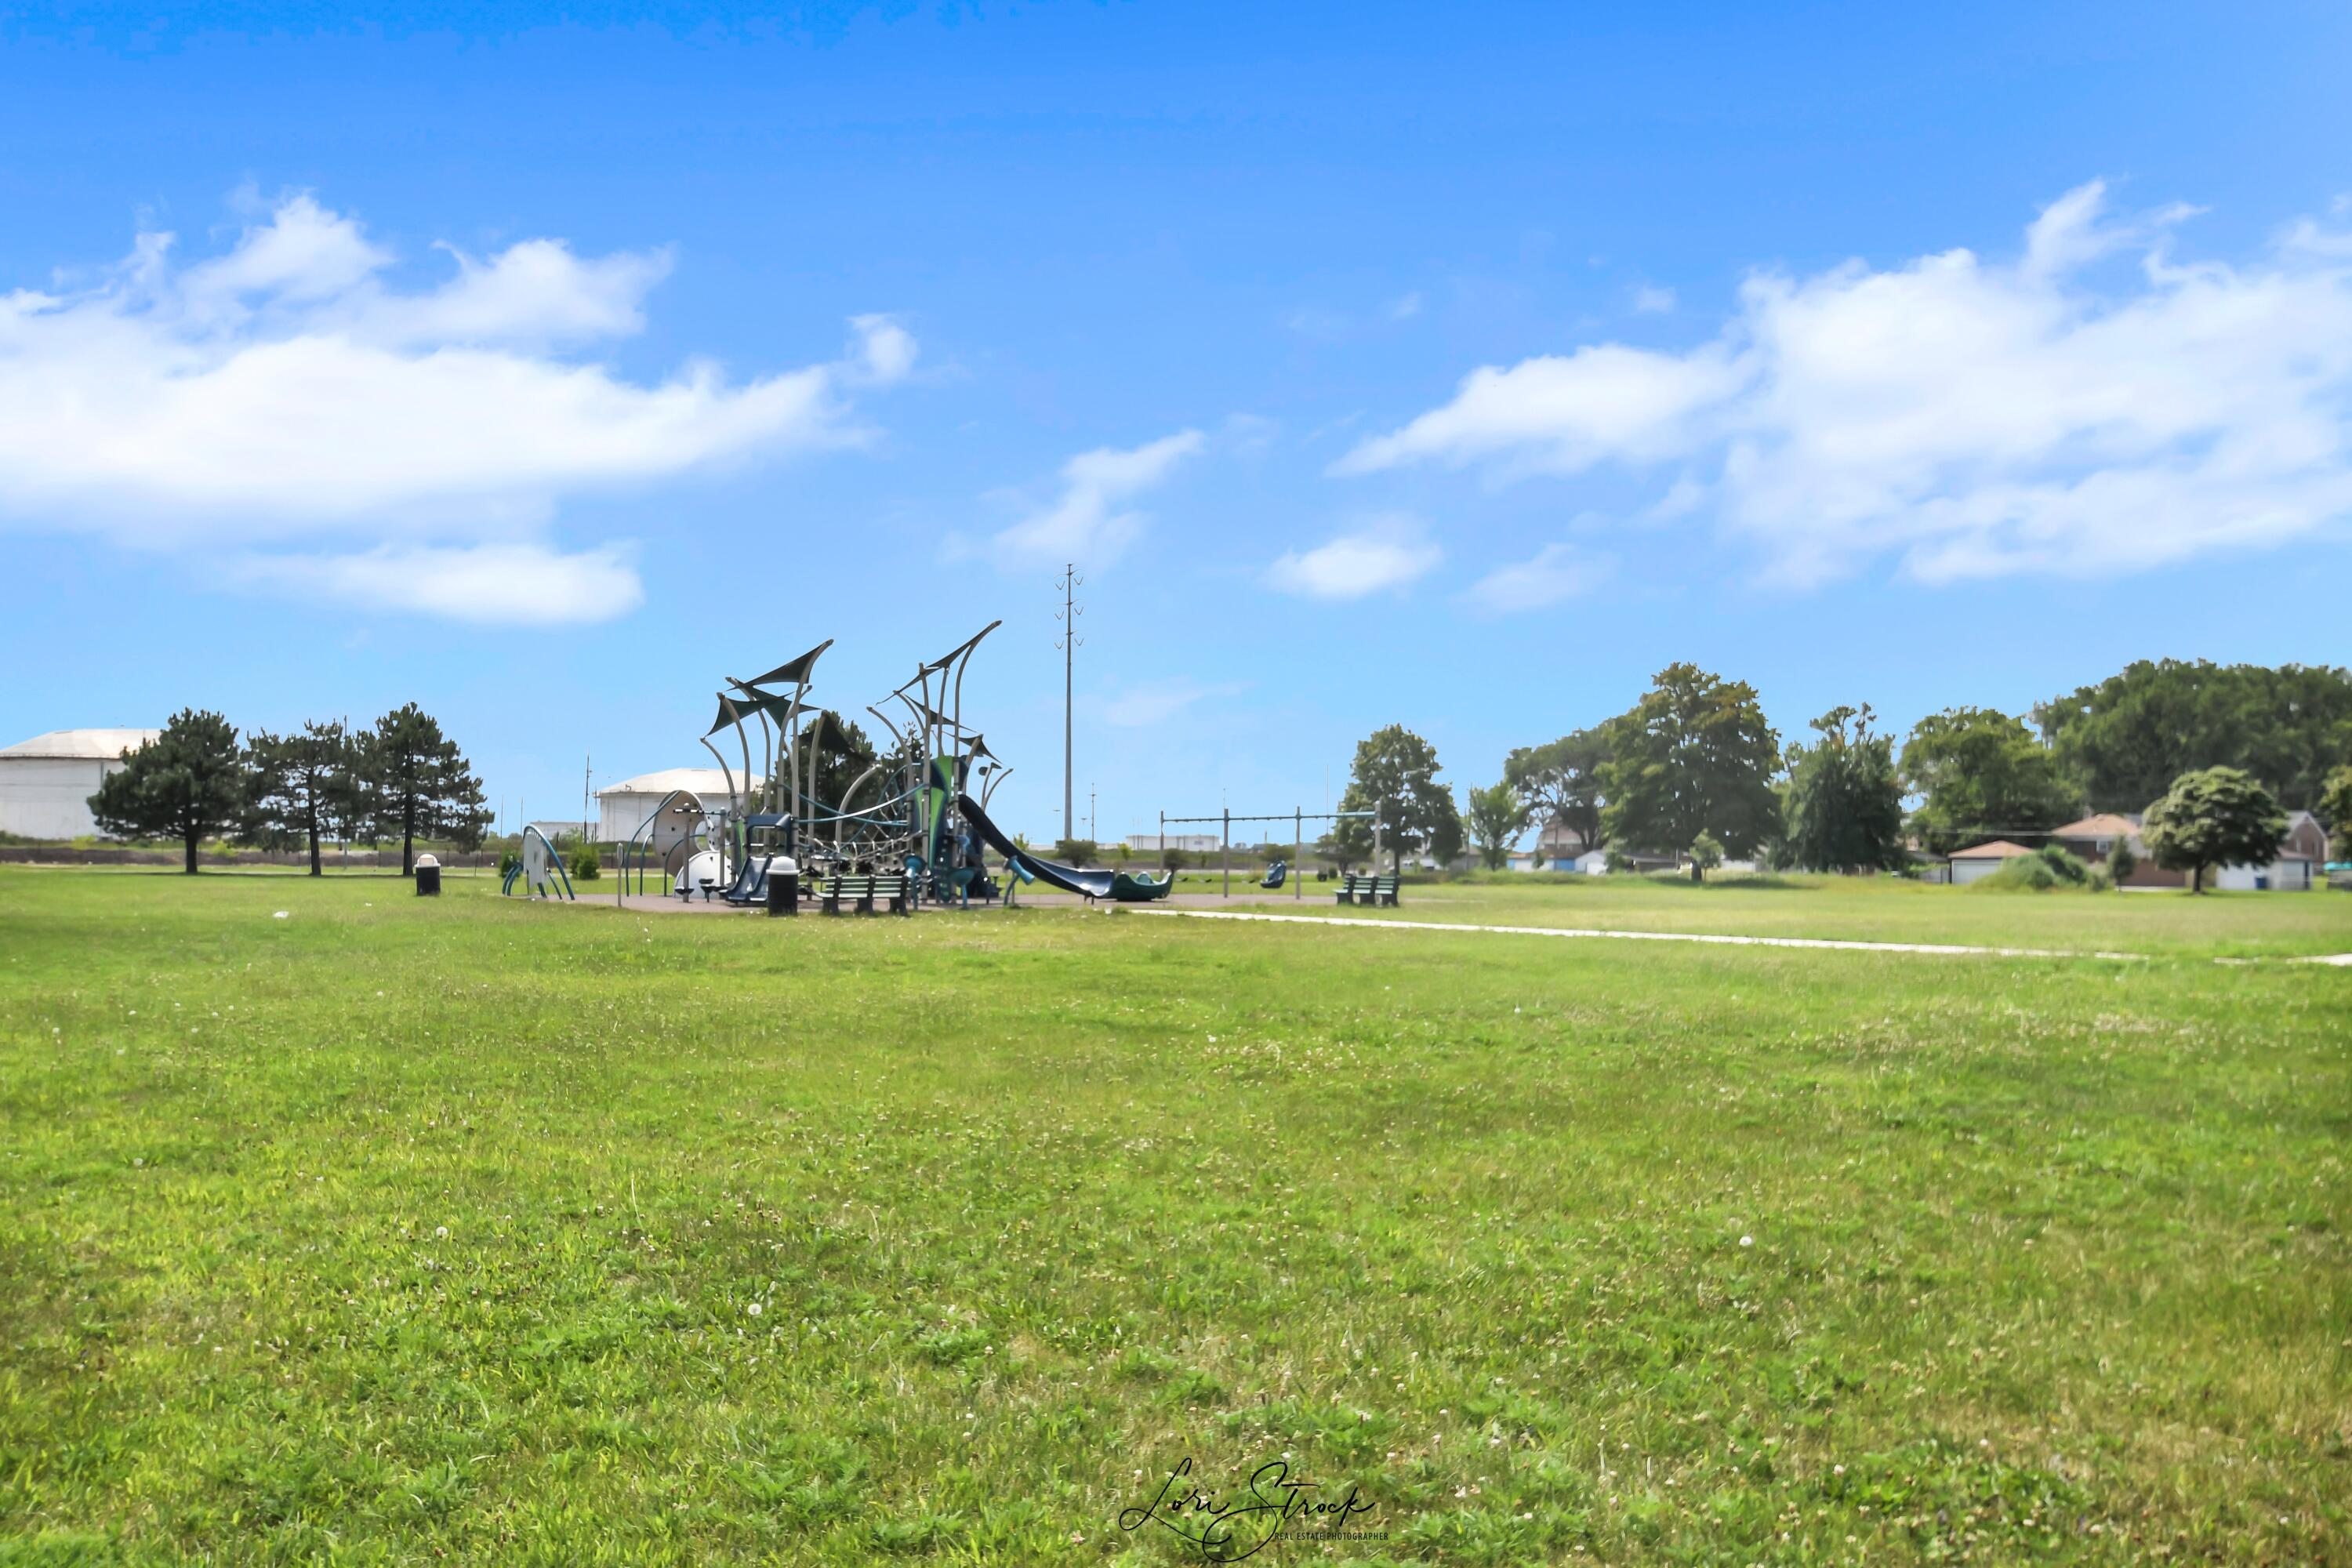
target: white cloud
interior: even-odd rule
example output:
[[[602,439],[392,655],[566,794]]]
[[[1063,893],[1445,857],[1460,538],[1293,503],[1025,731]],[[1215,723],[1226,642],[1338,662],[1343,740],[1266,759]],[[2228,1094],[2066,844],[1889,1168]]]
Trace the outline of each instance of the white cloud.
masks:
[[[1590,554],[1569,543],[1548,543],[1532,559],[1496,568],[1464,593],[1465,601],[1490,615],[1507,615],[1548,607],[1587,592],[1607,578],[1614,565],[1610,557]]]
[[[1139,728],[1162,723],[1202,700],[1233,695],[1244,689],[1236,683],[1205,686],[1185,676],[1137,683],[1103,702],[1099,713],[1106,723],[1123,728]]]
[[[1391,321],[1404,321],[1418,315],[1423,308],[1424,302],[1423,295],[1417,291],[1411,291],[1391,301],[1385,308],[1385,314]]]
[[[1675,308],[1676,301],[1675,291],[1670,288],[1645,285],[1636,288],[1633,297],[1633,308],[1637,313],[1669,314]]]
[[[1458,464],[1480,458],[1507,458],[1512,467],[1567,473],[1614,458],[1664,457],[1689,447],[1694,417],[1717,405],[1740,384],[1742,368],[1728,353],[1715,349],[1683,357],[1611,344],[1582,348],[1567,356],[1542,356],[1506,369],[1483,367],[1465,377],[1454,401],[1416,419],[1400,431],[1362,443],[1334,466],[1334,473],[1356,474],[1432,458]]]
[[[2352,514],[2352,246],[2309,221],[2292,226],[2263,258],[2244,266],[2175,261],[2168,237],[2189,209],[2176,206],[2127,223],[2103,220],[2104,188],[2095,182],[2055,201],[2031,225],[2019,259],[1999,264],[1958,249],[1881,270],[1854,262],[1807,279],[1759,273],[1743,286],[1739,309],[1714,340],[1680,354],[1605,344],[1473,372],[1452,402],[1354,449],[1335,470],[1357,473],[1423,459],[1569,474],[1607,461],[1637,468],[1680,509],[1693,502],[1763,547],[1781,577],[1819,581],[1891,551],[1912,574],[1933,582],[2026,571],[2102,576],[2308,534]],[[2099,265],[2122,255],[2138,260],[2127,284]]]
[[[1200,452],[1205,444],[1199,430],[1187,429],[1130,449],[1101,447],[1072,457],[1062,468],[1062,491],[1055,500],[993,536],[991,552],[1006,567],[1077,560],[1100,567],[1111,563],[1144,531],[1148,516],[1123,504],[1163,481],[1183,459]]]
[[[532,626],[601,622],[626,614],[643,603],[643,588],[625,547],[611,545],[568,554],[534,543],[493,543],[472,546],[383,546],[363,553],[339,555],[248,553],[231,558],[223,573],[234,584],[268,589],[290,597],[332,601],[366,609],[409,612],[479,624]]]
[[[1422,536],[1420,529],[1408,520],[1393,518],[1352,533],[1339,535],[1310,551],[1287,552],[1271,564],[1265,576],[1269,585],[1285,592],[1329,600],[1357,599],[1383,590],[1400,589],[1432,570],[1443,559],[1443,551]]]
[[[857,441],[844,389],[897,379],[912,365],[913,341],[888,317],[858,317],[849,359],[737,384],[706,363],[651,384],[557,352],[639,331],[644,298],[670,266],[659,251],[582,259],[559,239],[529,239],[483,259],[449,250],[454,270],[439,282],[404,290],[388,281],[396,258],[348,218],[300,195],[280,200],[220,256],[177,265],[171,235],[142,234],[126,261],[75,287],[0,295],[0,522],[99,533],[123,542],[229,556],[256,544],[339,539],[345,547],[287,559],[344,564],[321,581],[349,584],[404,550],[461,552],[477,546],[526,544],[604,582],[630,570],[610,549],[562,557],[533,542],[565,496],[667,478],[717,463]],[[351,597],[431,609],[435,604],[353,592]],[[230,574],[258,582],[277,579],[238,565]]]
[[[867,314],[852,318],[851,324],[861,334],[863,366],[867,378],[878,383],[887,383],[902,378],[911,371],[918,352],[916,340],[890,316],[884,314]]]

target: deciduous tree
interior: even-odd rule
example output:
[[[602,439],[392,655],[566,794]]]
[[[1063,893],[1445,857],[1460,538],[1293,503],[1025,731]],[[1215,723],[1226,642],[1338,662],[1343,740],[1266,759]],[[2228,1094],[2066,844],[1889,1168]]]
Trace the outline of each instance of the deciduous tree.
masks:
[[[1892,737],[1871,731],[1872,710],[1866,703],[1858,709],[1840,706],[1811,722],[1821,738],[1811,745],[1791,745],[1784,843],[1777,852],[1790,865],[1813,870],[1900,869],[1906,863],[1901,787],[1894,761]]]
[[[1468,828],[1486,870],[1500,870],[1507,863],[1513,845],[1528,825],[1532,808],[1507,779],[1487,787],[1473,786],[1469,792]]]
[[[1601,843],[1602,798],[1599,773],[1609,753],[1606,725],[1574,731],[1545,745],[1514,750],[1505,759],[1504,778],[1543,820],[1558,822],[1579,835],[1583,849],[1594,848]]]
[[[2056,755],[2080,777],[2094,811],[2142,811],[2186,773],[2224,765],[2248,772],[2280,802],[2303,808],[2316,805],[2329,770],[2352,756],[2352,670],[2335,667],[2231,665],[2168,659],[2136,662],[2111,678],[2038,706],[2033,716]]]
[[[1712,835],[1727,854],[1744,858],[1780,830],[1780,802],[1771,782],[1780,762],[1779,738],[1764,717],[1754,688],[1679,663],[1662,670],[1636,707],[1609,727],[1610,756],[1601,770],[1603,830],[1613,845],[1686,853],[1702,832]]]
[[[2191,871],[2191,892],[2200,892],[2204,872],[2209,867],[2266,863],[2274,858],[2287,833],[2287,817],[2268,791],[2246,771],[2229,767],[2215,767],[2182,774],[2166,795],[2148,807],[2141,835],[2156,863],[2168,869]]]
[[[2352,763],[2334,768],[2326,777],[2320,799],[2314,810],[2331,837],[2331,854],[2337,859],[2352,855],[2352,845],[2345,842],[2347,836],[2352,834]]]
[[[239,823],[246,805],[248,779],[235,729],[218,713],[186,709],[173,716],[157,738],[124,754],[124,767],[103,777],[100,789],[87,800],[100,832],[122,837],[174,837],[184,844],[185,873],[197,873],[199,843]]]
[[[2003,835],[2040,833],[2081,815],[2081,793],[2056,757],[2038,741],[2021,720],[1990,709],[1956,708],[1922,718],[1901,751],[1902,781],[1923,799],[1911,822],[1928,848],[1942,854]]]
[[[1391,872],[1400,870],[1402,854],[1426,847],[1441,864],[1461,850],[1461,822],[1450,789],[1436,781],[1442,767],[1431,742],[1397,724],[1374,732],[1357,747],[1349,786],[1339,805],[1342,811],[1377,810],[1381,847],[1391,854]],[[1334,836],[1347,858],[1368,857],[1374,837],[1367,819],[1350,818],[1339,823]]]

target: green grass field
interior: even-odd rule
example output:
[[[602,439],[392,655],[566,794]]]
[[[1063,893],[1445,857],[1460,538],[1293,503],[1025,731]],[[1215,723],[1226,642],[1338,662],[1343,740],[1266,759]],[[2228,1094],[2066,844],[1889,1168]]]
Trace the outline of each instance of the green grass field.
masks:
[[[1958,958],[1232,923],[1058,909],[899,921],[650,916],[503,901],[485,877],[424,901],[394,879],[3,870],[0,892],[0,1563],[1201,1562],[1147,1506],[1177,1466],[1227,1500],[1275,1460],[1333,1502],[1357,1488],[1356,1540],[1276,1539],[1251,1560],[1470,1563],[2315,1562],[2352,1557],[2351,970],[2267,959],[2352,949],[2352,897],[2004,896],[1896,886],[1409,888],[1409,918],[2132,950],[2147,961]],[[1264,1532],[1256,1516],[1231,1520],[1235,1554]]]

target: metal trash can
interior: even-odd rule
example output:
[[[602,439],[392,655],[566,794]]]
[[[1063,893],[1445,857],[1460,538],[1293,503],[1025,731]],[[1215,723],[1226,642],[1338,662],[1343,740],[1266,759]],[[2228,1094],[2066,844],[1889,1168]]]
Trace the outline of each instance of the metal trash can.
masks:
[[[418,896],[438,896],[441,890],[441,869],[436,857],[430,854],[418,857],[415,866],[415,890]]]
[[[769,916],[796,916],[799,911],[799,876],[796,861],[789,857],[777,857],[769,866],[766,886],[767,893],[766,910]]]

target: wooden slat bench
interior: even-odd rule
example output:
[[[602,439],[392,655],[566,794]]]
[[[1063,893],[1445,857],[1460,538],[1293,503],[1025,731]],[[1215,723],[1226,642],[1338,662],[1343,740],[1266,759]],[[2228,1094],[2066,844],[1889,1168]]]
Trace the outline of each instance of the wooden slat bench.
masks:
[[[1335,904],[1349,904],[1355,902],[1355,890],[1359,879],[1355,873],[1344,873],[1341,886],[1335,893]]]
[[[845,902],[852,912],[869,914],[886,911],[898,914],[912,913],[908,878],[904,873],[838,875],[824,880],[820,886],[821,910],[826,915],[843,914]]]

